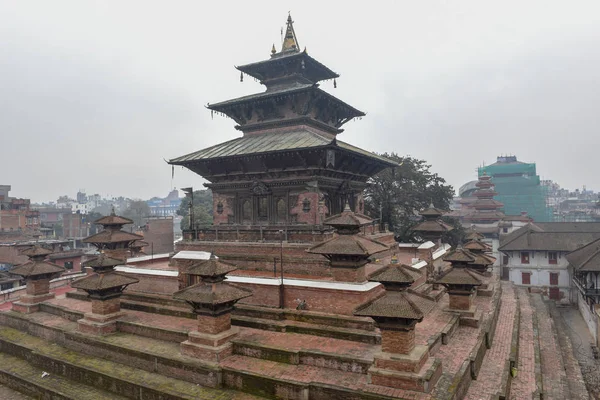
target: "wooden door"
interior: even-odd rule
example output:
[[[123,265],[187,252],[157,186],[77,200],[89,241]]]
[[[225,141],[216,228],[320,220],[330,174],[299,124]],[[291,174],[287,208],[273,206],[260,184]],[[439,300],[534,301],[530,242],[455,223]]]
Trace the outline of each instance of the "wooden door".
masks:
[[[560,298],[560,292],[558,287],[550,287],[549,290],[549,298],[552,300],[559,300]]]

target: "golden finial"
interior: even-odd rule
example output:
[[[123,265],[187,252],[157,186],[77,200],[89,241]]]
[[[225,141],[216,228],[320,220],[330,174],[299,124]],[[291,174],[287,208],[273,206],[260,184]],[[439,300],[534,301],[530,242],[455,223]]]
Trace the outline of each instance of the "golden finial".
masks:
[[[284,38],[283,37],[282,52],[289,50],[292,50],[298,52],[299,48],[298,42],[294,30],[293,25],[293,21],[290,14],[288,14],[287,22],[287,26]]]
[[[271,54],[275,54],[277,52],[274,44],[272,45]]]

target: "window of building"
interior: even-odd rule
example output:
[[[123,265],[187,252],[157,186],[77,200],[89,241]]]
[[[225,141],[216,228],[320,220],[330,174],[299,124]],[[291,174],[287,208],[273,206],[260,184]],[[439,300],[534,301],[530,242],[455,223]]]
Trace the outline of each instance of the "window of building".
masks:
[[[2,291],[10,289],[14,288],[13,287],[13,283],[4,283],[0,284],[0,290]]]
[[[508,228],[506,227],[503,228],[503,233],[508,233]]]
[[[550,275],[550,285],[552,285],[557,286],[558,284],[559,273],[553,272],[552,272],[548,275]]]
[[[548,258],[549,264],[557,264],[557,258],[558,260],[557,252],[548,252]]]
[[[277,218],[279,222],[285,222],[287,218],[287,208],[286,203],[284,199],[279,199],[277,202],[276,206],[277,214]]]
[[[267,197],[260,197],[258,200],[258,215],[261,220],[266,220],[268,217],[268,201]]]
[[[524,264],[529,264],[530,262],[530,253],[528,252],[521,252],[521,263]]]
[[[530,280],[531,274],[530,272],[522,272],[522,284],[525,285],[530,285],[531,283],[531,278]]]
[[[509,261],[509,257],[507,255],[503,255],[502,261],[502,265],[508,265]]]
[[[251,206],[250,201],[247,200],[243,202],[242,209],[242,219],[245,221],[250,221],[252,218],[252,210]]]
[[[65,269],[69,270],[73,269],[73,261],[68,261],[64,263],[64,265]]]

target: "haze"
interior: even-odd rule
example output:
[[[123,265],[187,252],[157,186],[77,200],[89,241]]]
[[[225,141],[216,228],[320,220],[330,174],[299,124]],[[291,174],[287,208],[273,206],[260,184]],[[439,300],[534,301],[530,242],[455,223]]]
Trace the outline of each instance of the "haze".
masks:
[[[247,79],[241,84],[235,66],[268,58],[271,45],[281,46],[280,31],[290,10],[300,44],[314,57],[342,75],[335,90],[329,81],[321,87],[368,114],[364,119],[346,124],[342,140],[375,152],[391,151],[424,159],[455,188],[476,177],[475,168],[501,154],[516,154],[520,160],[537,162],[539,174],[568,188],[598,189],[596,160],[599,144],[597,107],[600,102],[600,3],[593,1],[457,1],[298,2],[100,1],[53,1],[0,1],[0,128],[3,167],[0,171],[0,183],[13,185],[12,195],[46,202],[84,188],[87,192],[141,198],[166,195],[171,187],[202,186],[203,179],[178,167],[171,181],[171,168],[163,161],[240,136],[232,120],[212,115],[203,105],[263,90],[259,84]]]

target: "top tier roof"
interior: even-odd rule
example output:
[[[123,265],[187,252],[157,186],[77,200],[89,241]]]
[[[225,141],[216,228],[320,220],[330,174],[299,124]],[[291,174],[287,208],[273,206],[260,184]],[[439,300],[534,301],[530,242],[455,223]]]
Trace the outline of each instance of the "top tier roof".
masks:
[[[128,224],[132,224],[133,220],[124,217],[118,216],[115,213],[114,206],[111,213],[111,214],[107,216],[102,217],[95,221],[94,220],[94,224],[106,226],[122,226]]]
[[[42,247],[38,245],[34,245],[34,246],[25,250],[20,253],[24,255],[25,255],[31,258],[31,259],[38,258],[42,258],[42,259],[51,254],[52,254],[52,251]]]
[[[332,216],[324,220],[323,222],[325,225],[329,225],[337,229],[359,228],[362,226],[372,223],[373,221],[372,219],[364,215],[357,213],[353,212],[350,208],[347,203],[342,213]]]
[[[459,246],[446,255],[442,260],[453,263],[472,263],[476,261],[476,256],[468,250],[463,248]]]
[[[422,276],[419,270],[413,268],[402,264],[390,264],[380,269],[369,277],[369,281],[385,283],[400,284],[411,284]]]
[[[438,218],[442,216],[442,215],[446,212],[442,210],[435,207],[434,206],[432,202],[429,207],[419,212],[420,215],[425,217],[432,218]]]
[[[186,273],[190,275],[197,275],[203,277],[223,277],[227,274],[237,269],[235,265],[224,262],[219,260],[213,253],[208,260],[204,260],[193,264],[187,268]]]
[[[308,55],[305,49],[301,51],[295,32],[291,15],[288,14],[286,32],[282,44],[281,51],[277,52],[274,45],[270,59],[237,67],[237,69],[259,80],[263,83],[267,84],[269,80],[292,73],[301,77],[308,82],[313,83],[323,80],[336,78],[340,76],[327,67]]]

